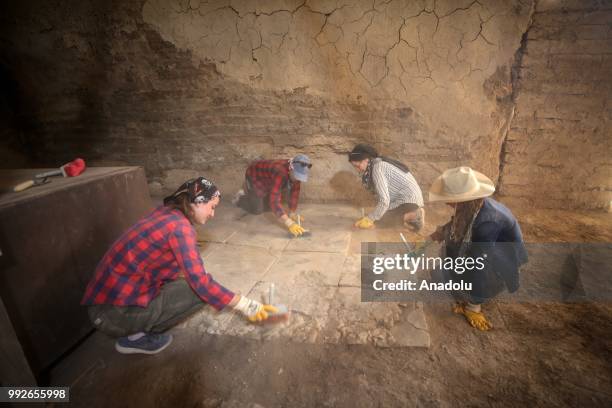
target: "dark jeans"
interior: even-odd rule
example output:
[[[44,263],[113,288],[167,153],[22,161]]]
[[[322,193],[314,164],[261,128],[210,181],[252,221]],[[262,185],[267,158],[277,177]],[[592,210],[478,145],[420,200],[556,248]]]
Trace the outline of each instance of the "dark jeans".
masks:
[[[160,333],[165,331],[177,324],[188,316],[202,308],[205,303],[199,298],[183,278],[163,284],[160,294],[151,301],[147,307],[131,306],[99,305],[93,305],[88,307],[89,316],[95,328],[113,337],[122,337],[140,332],[151,333]]]
[[[378,222],[378,226],[391,228],[396,227],[404,227],[404,214],[408,212],[412,212],[416,211],[420,207],[416,204],[412,203],[404,203],[394,209],[388,210]]]

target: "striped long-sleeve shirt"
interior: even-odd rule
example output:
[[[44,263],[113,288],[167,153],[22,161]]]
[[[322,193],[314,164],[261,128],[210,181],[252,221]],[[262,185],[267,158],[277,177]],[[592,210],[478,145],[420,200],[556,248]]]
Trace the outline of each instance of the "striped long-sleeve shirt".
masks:
[[[159,293],[165,282],[175,280],[183,273],[188,284],[202,300],[219,310],[224,308],[234,298],[234,293],[217,283],[206,271],[197,248],[196,231],[185,216],[178,210],[162,206],[143,218],[139,222],[129,229],[111,246],[98,265],[94,275],[87,287],[81,305],[109,304],[123,306],[137,306],[146,307]]]
[[[377,196],[377,204],[374,210],[367,216],[372,220],[376,221],[382,218],[386,211],[396,208],[402,204],[407,203],[412,203],[422,207],[424,206],[422,192],[414,176],[409,172],[405,172],[393,165],[378,158],[372,163],[372,178]]]

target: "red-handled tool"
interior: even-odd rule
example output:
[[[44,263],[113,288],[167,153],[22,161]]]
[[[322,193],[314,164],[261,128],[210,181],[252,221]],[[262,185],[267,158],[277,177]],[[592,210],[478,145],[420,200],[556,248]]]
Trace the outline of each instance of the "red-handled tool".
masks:
[[[86,167],[85,160],[78,158],[60,167],[59,169],[53,170],[35,175],[33,180],[29,180],[21,183],[14,187],[12,191],[19,192],[25,190],[33,186],[36,186],[48,183],[50,181],[48,177],[58,176],[67,177],[74,177],[80,175],[85,171]]]
[[[58,169],[42,173],[36,175],[35,178],[43,178],[55,176],[72,177],[78,176],[85,171],[86,167],[85,161],[80,158],[76,158],[76,159],[62,166]]]

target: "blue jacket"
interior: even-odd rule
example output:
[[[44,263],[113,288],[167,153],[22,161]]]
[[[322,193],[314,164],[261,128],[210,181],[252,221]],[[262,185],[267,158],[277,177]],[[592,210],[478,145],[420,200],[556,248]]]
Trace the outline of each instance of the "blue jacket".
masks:
[[[504,282],[509,292],[515,292],[519,286],[519,269],[522,264],[526,263],[528,258],[519,224],[517,220],[508,208],[502,204],[490,198],[485,198],[483,205],[479,212],[472,227],[472,244],[469,251],[472,257],[482,256],[483,252],[487,254],[487,263],[491,268]]]

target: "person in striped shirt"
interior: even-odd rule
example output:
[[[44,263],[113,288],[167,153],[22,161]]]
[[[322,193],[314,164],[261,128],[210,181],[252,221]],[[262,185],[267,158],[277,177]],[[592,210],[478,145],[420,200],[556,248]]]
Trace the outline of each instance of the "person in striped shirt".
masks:
[[[160,352],[172,342],[172,336],[163,332],[198,310],[206,303],[219,310],[229,307],[244,314],[250,321],[266,320],[269,312],[276,312],[276,307],[265,305],[232,292],[215,281],[205,269],[197,247],[197,237],[193,224],[205,224],[207,220],[213,217],[220,198],[220,192],[213,183],[203,177],[186,181],[173,195],[164,198],[164,204],[145,216],[115,241],[99,263],[86,289],[81,304],[88,306],[89,316],[95,328],[113,337],[119,337],[115,345],[116,350],[125,354],[135,353],[154,354]]]
[[[374,227],[375,222],[384,219],[389,224],[399,224],[410,228],[417,233],[424,227],[424,205],[422,192],[416,180],[407,167],[401,162],[382,156],[371,146],[364,144],[359,144],[349,153],[348,160],[362,175],[362,182],[366,188],[377,195],[377,204],[373,211],[355,222],[356,227],[365,229]]]
[[[246,170],[244,186],[236,195],[232,201],[237,206],[252,214],[259,214],[270,209],[285,225],[294,236],[300,236],[305,232],[297,218],[296,212],[300,195],[301,183],[308,180],[309,170],[312,166],[310,159],[306,154],[299,154],[291,159],[271,160],[259,160],[250,164]],[[287,195],[289,214],[281,205],[281,198],[283,194]]]

